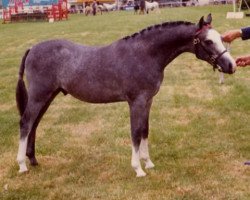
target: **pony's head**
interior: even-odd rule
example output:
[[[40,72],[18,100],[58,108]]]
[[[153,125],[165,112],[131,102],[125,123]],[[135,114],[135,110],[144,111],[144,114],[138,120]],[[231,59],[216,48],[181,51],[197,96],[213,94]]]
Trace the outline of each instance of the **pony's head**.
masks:
[[[197,28],[195,36],[193,41],[197,58],[204,60],[211,64],[214,68],[215,69],[217,69],[222,72],[225,73],[231,74],[235,72],[236,68],[236,64],[234,60],[230,54],[226,49],[223,44],[220,34],[215,30],[211,27],[212,18],[210,13],[205,21],[203,16],[202,16],[197,25]]]

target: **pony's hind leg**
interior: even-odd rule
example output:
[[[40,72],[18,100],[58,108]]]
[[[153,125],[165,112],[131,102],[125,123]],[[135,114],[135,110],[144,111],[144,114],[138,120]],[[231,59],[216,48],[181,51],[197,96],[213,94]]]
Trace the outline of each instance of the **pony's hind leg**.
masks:
[[[19,172],[24,172],[28,170],[25,162],[25,158],[27,150],[28,138],[28,137],[31,132],[35,122],[38,115],[38,109],[39,111],[42,107],[42,103],[35,104],[30,101],[29,101],[25,110],[21,118],[20,125],[20,136],[18,153],[17,157],[17,161],[20,167]]]
[[[28,171],[25,161],[25,154],[27,146],[27,137],[22,137],[21,135],[19,142],[19,146],[17,158],[17,161],[19,165],[19,171],[20,173]]]
[[[28,138],[27,149],[26,154],[30,161],[30,164],[33,166],[38,165],[38,164],[37,160],[35,156],[35,146],[36,130],[39,123],[41,119],[44,114],[55,97],[59,92],[59,89],[52,94],[49,97],[48,95],[48,100],[44,102],[44,105],[40,111],[37,118],[36,119],[35,123],[34,123],[31,131],[29,135],[28,134]]]
[[[29,98],[28,103],[23,114],[21,118],[20,125],[20,136],[18,153],[17,158],[18,163],[20,168],[19,172],[24,172],[28,170],[25,161],[25,157],[27,153],[32,165],[37,164],[37,160],[36,162],[34,147],[35,148],[35,131],[38,124],[42,116],[48,107],[54,96],[52,92],[50,93],[44,93],[44,94],[40,96],[32,94],[30,95],[29,93]]]
[[[33,128],[28,136],[28,141],[27,145],[26,156],[29,158],[30,162],[31,165],[34,166],[38,165],[38,163],[35,156],[35,142],[36,132],[36,128],[34,128],[34,130]]]

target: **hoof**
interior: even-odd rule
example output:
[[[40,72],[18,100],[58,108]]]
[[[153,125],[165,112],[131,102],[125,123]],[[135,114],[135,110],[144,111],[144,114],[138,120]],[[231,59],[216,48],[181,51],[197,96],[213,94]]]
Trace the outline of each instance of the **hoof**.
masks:
[[[247,161],[243,164],[246,165],[250,165],[250,161]]]
[[[27,170],[21,170],[20,168],[19,173],[22,174],[23,174],[28,172],[28,168]]]
[[[144,173],[138,174],[137,173],[136,177],[145,177],[146,175],[145,171]]]
[[[150,169],[155,167],[155,166],[150,159],[147,163],[146,161],[145,169]]]
[[[136,172],[137,173],[136,177],[145,177],[146,175],[146,173],[141,169]]]
[[[28,169],[26,165],[25,161],[18,161],[19,167],[19,173],[23,173],[28,171]]]
[[[24,167],[20,167],[19,172],[19,173],[23,173],[28,172],[28,170],[26,166]]]
[[[33,158],[28,159],[30,160],[30,165],[33,166],[37,166],[38,164],[38,163],[35,157]]]

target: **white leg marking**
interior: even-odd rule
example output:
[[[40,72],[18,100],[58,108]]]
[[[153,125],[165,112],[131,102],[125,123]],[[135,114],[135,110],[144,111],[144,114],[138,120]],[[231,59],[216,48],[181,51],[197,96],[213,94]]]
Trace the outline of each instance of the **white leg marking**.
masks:
[[[146,176],[146,173],[142,170],[140,162],[139,151],[140,150],[136,151],[133,145],[132,148],[132,157],[131,164],[136,173],[136,177],[142,177]]]
[[[148,139],[143,139],[141,140],[140,149],[140,158],[144,160],[146,165],[145,166],[146,169],[149,169],[154,167],[155,166],[151,160],[149,154],[148,143]]]
[[[25,161],[26,156],[27,142],[28,137],[27,137],[23,139],[20,139],[19,144],[18,154],[17,157],[17,161],[19,165],[19,169],[20,167],[19,171],[20,173],[28,171]]]

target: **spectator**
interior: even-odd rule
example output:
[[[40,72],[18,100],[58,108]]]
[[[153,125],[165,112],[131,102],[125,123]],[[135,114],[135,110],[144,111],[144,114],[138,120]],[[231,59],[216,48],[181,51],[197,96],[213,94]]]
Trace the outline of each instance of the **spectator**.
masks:
[[[96,0],[94,0],[92,4],[93,14],[95,17],[97,9],[97,4]]]

